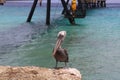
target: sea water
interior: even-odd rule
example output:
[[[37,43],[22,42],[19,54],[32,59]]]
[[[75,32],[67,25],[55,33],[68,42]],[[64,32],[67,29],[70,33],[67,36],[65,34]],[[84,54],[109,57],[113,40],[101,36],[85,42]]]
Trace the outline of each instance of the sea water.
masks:
[[[87,10],[86,18],[76,19],[76,25],[71,25],[67,19],[62,16],[61,15],[62,7],[58,6],[61,4],[57,4],[57,6],[52,7],[51,11],[51,23],[50,27],[45,25],[46,13],[46,8],[44,7],[39,7],[39,5],[38,4],[31,22],[26,24],[26,20],[30,10],[32,4],[24,3],[14,3],[9,2],[4,5],[5,6],[0,6],[0,60],[0,65],[22,66],[40,66],[44,67],[53,68],[55,65],[55,61],[53,57],[52,56],[52,51],[55,45],[57,37],[58,32],[62,30],[63,30],[67,31],[67,35],[62,45],[62,47],[66,48],[68,52],[69,56],[69,61],[68,66],[71,67],[76,68],[81,71],[82,76],[84,80],[120,80],[120,47],[120,20],[119,22],[120,16],[120,7],[118,6],[113,5],[109,5],[108,4],[106,8],[99,8],[91,9]],[[64,66],[64,63],[59,63],[58,67],[59,66]]]

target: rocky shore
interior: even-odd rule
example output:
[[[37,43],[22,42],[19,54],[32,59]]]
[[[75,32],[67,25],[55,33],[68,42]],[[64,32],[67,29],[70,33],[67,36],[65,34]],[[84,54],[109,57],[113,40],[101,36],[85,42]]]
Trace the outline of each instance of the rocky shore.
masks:
[[[73,68],[60,68],[56,69],[46,68],[31,66],[22,67],[18,67],[4,66],[0,66],[0,80],[81,80],[81,75],[79,71],[77,69]]]

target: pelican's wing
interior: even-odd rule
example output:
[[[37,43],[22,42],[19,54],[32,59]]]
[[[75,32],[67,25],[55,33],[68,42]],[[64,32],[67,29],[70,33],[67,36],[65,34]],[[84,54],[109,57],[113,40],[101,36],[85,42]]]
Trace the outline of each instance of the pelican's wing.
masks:
[[[67,57],[67,63],[69,60],[68,54],[66,49],[64,49],[65,54]]]

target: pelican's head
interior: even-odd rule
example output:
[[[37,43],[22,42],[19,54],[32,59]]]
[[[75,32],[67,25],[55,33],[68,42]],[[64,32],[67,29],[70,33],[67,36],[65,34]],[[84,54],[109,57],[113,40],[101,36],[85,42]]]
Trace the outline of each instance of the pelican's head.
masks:
[[[55,47],[53,51],[53,54],[54,56],[58,48],[60,48],[62,41],[65,39],[66,35],[66,31],[61,31],[58,33],[57,40]]]

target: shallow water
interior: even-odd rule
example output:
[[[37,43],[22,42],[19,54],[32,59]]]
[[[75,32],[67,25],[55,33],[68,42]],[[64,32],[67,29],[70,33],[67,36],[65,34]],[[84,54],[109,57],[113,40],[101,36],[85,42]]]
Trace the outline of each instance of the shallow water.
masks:
[[[71,67],[74,67],[80,70],[83,77],[83,80],[119,80],[120,78],[119,76],[120,72],[120,49],[119,51],[120,45],[120,21],[119,23],[120,15],[120,8],[118,7],[111,7],[96,9],[87,10],[87,14],[86,18],[82,19],[76,19],[76,25],[70,25],[67,19],[64,18],[60,16],[60,9],[59,11],[57,6],[57,8],[52,8],[52,25],[48,27],[49,26],[45,26],[45,8],[43,8],[37,7],[36,11],[32,20],[32,23],[27,23],[25,22],[30,9],[30,3],[27,7],[25,3],[24,6],[19,7],[15,5],[14,6],[10,4],[6,4],[5,6],[0,6],[0,11],[0,16],[2,16],[2,18],[0,18],[0,65],[22,66],[26,66],[30,65],[33,66],[54,67],[55,65],[55,61],[52,56],[52,50],[55,44],[56,38],[59,31],[63,30],[67,31],[67,35],[63,44],[63,47],[67,49],[68,50],[70,62],[67,64]],[[59,66],[64,66],[64,63],[60,63]],[[3,12],[6,14],[2,14],[1,12]]]

